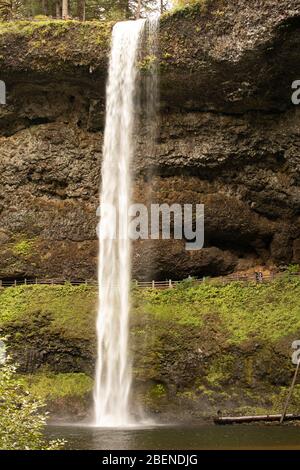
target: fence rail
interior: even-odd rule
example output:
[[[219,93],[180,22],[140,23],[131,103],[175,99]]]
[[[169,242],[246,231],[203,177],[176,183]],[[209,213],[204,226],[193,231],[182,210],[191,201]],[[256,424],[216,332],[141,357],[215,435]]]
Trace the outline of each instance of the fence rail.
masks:
[[[0,279],[0,288],[16,287],[23,285],[61,285],[70,284],[73,286],[85,285],[96,286],[98,285],[98,281],[94,279],[85,280],[79,279],[58,279],[21,278],[17,279]],[[256,273],[245,275],[247,274],[233,274],[221,277],[212,278],[204,277],[196,279],[194,278],[189,279],[195,284],[201,284],[207,282],[216,282],[224,285],[233,282],[256,282],[258,283],[269,282],[277,278],[282,277],[285,273],[272,272],[268,274]],[[138,288],[168,289],[174,287],[182,281],[175,281],[170,279],[163,281],[158,281],[154,280],[150,281],[138,281],[136,280],[132,281],[134,286]],[[288,273],[292,276],[300,276],[300,272]]]

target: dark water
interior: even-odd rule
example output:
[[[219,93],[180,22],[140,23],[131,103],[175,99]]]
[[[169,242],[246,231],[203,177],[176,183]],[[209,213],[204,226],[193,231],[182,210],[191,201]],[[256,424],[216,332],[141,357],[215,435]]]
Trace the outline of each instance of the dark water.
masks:
[[[287,425],[283,426],[275,425],[263,426],[249,425],[221,426],[207,425],[195,427],[166,426],[129,429],[102,429],[90,427],[69,426],[48,426],[46,432],[47,438],[65,438],[68,442],[67,449],[116,450],[177,450],[185,450],[192,449],[196,450],[259,449],[300,449],[300,427]]]

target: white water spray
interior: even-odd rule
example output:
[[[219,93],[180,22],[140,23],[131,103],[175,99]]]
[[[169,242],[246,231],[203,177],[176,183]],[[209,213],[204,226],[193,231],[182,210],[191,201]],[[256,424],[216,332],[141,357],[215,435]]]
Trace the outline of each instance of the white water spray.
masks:
[[[133,137],[135,121],[134,105],[135,101],[137,76],[137,56],[146,20],[119,22],[113,27],[112,42],[107,90],[106,121],[103,150],[101,204],[115,207],[118,221],[118,233],[115,239],[107,236],[115,225],[115,214],[108,210],[101,210],[101,217],[99,229],[100,238],[99,268],[98,272],[99,288],[99,306],[97,322],[98,350],[94,393],[95,413],[95,426],[127,426],[135,423],[129,412],[129,398],[131,386],[131,365],[128,351],[130,267],[130,242],[128,238],[128,210],[131,200],[131,183],[130,166],[134,151],[134,141]]]

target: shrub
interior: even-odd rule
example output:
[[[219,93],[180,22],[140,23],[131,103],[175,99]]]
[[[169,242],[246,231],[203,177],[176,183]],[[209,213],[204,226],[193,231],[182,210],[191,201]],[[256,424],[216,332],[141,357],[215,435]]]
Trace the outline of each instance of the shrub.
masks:
[[[43,431],[46,421],[47,414],[43,410],[45,405],[43,401],[32,397],[26,389],[16,374],[16,366],[10,363],[10,359],[0,367],[0,450],[56,450],[62,448],[65,443],[63,440],[47,441],[43,438]]]

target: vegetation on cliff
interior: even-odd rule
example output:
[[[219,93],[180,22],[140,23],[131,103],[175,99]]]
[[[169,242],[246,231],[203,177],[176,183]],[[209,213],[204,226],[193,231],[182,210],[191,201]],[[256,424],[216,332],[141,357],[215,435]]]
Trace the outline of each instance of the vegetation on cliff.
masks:
[[[105,70],[108,56],[112,26],[114,22],[106,21],[81,22],[77,21],[50,20],[46,19],[42,21],[24,21],[0,22],[0,45],[1,49],[0,62],[2,70],[15,70],[30,69],[34,72],[59,72],[63,71],[67,72],[69,68],[88,67],[91,72],[100,65]],[[26,64],[23,62],[26,55]]]
[[[232,410],[275,410],[279,411],[293,372],[290,356],[291,342],[300,335],[300,279],[288,273],[270,283],[232,283],[224,285],[212,280],[200,285],[194,285],[192,281],[184,281],[171,290],[139,289],[133,288],[131,327],[131,342],[134,355],[134,370],[135,392],[150,411],[175,415],[179,402],[184,416],[186,410],[195,417],[216,412],[218,408]],[[95,331],[94,324],[97,301],[96,289],[89,286],[66,286],[26,286],[4,289],[0,292],[0,322],[1,332],[9,335],[9,344],[20,365],[22,379],[33,392],[47,400],[51,411],[60,408],[66,412],[73,407],[80,416],[90,405],[95,356]],[[295,397],[290,410],[297,408],[297,399],[300,390],[297,385]]]
[[[55,19],[45,16],[41,16],[35,19],[29,17],[12,21],[2,21],[0,16],[0,64],[2,72],[23,70],[42,73],[54,73],[76,71],[81,70],[86,73],[86,67],[89,73],[98,72],[102,74],[106,73],[112,27],[118,20],[118,16],[110,15],[90,21],[79,21],[75,19]],[[184,61],[189,59],[189,49],[198,50],[198,39],[214,23],[222,22],[222,17],[227,4],[222,0],[192,0],[190,1],[179,1],[173,9],[163,14],[160,20],[160,46],[161,52],[160,62],[162,71],[178,65],[182,66]],[[203,58],[193,55],[194,62],[189,62],[189,68],[194,69],[201,67]],[[177,34],[181,29],[184,34]],[[189,31],[188,36],[185,31]]]

